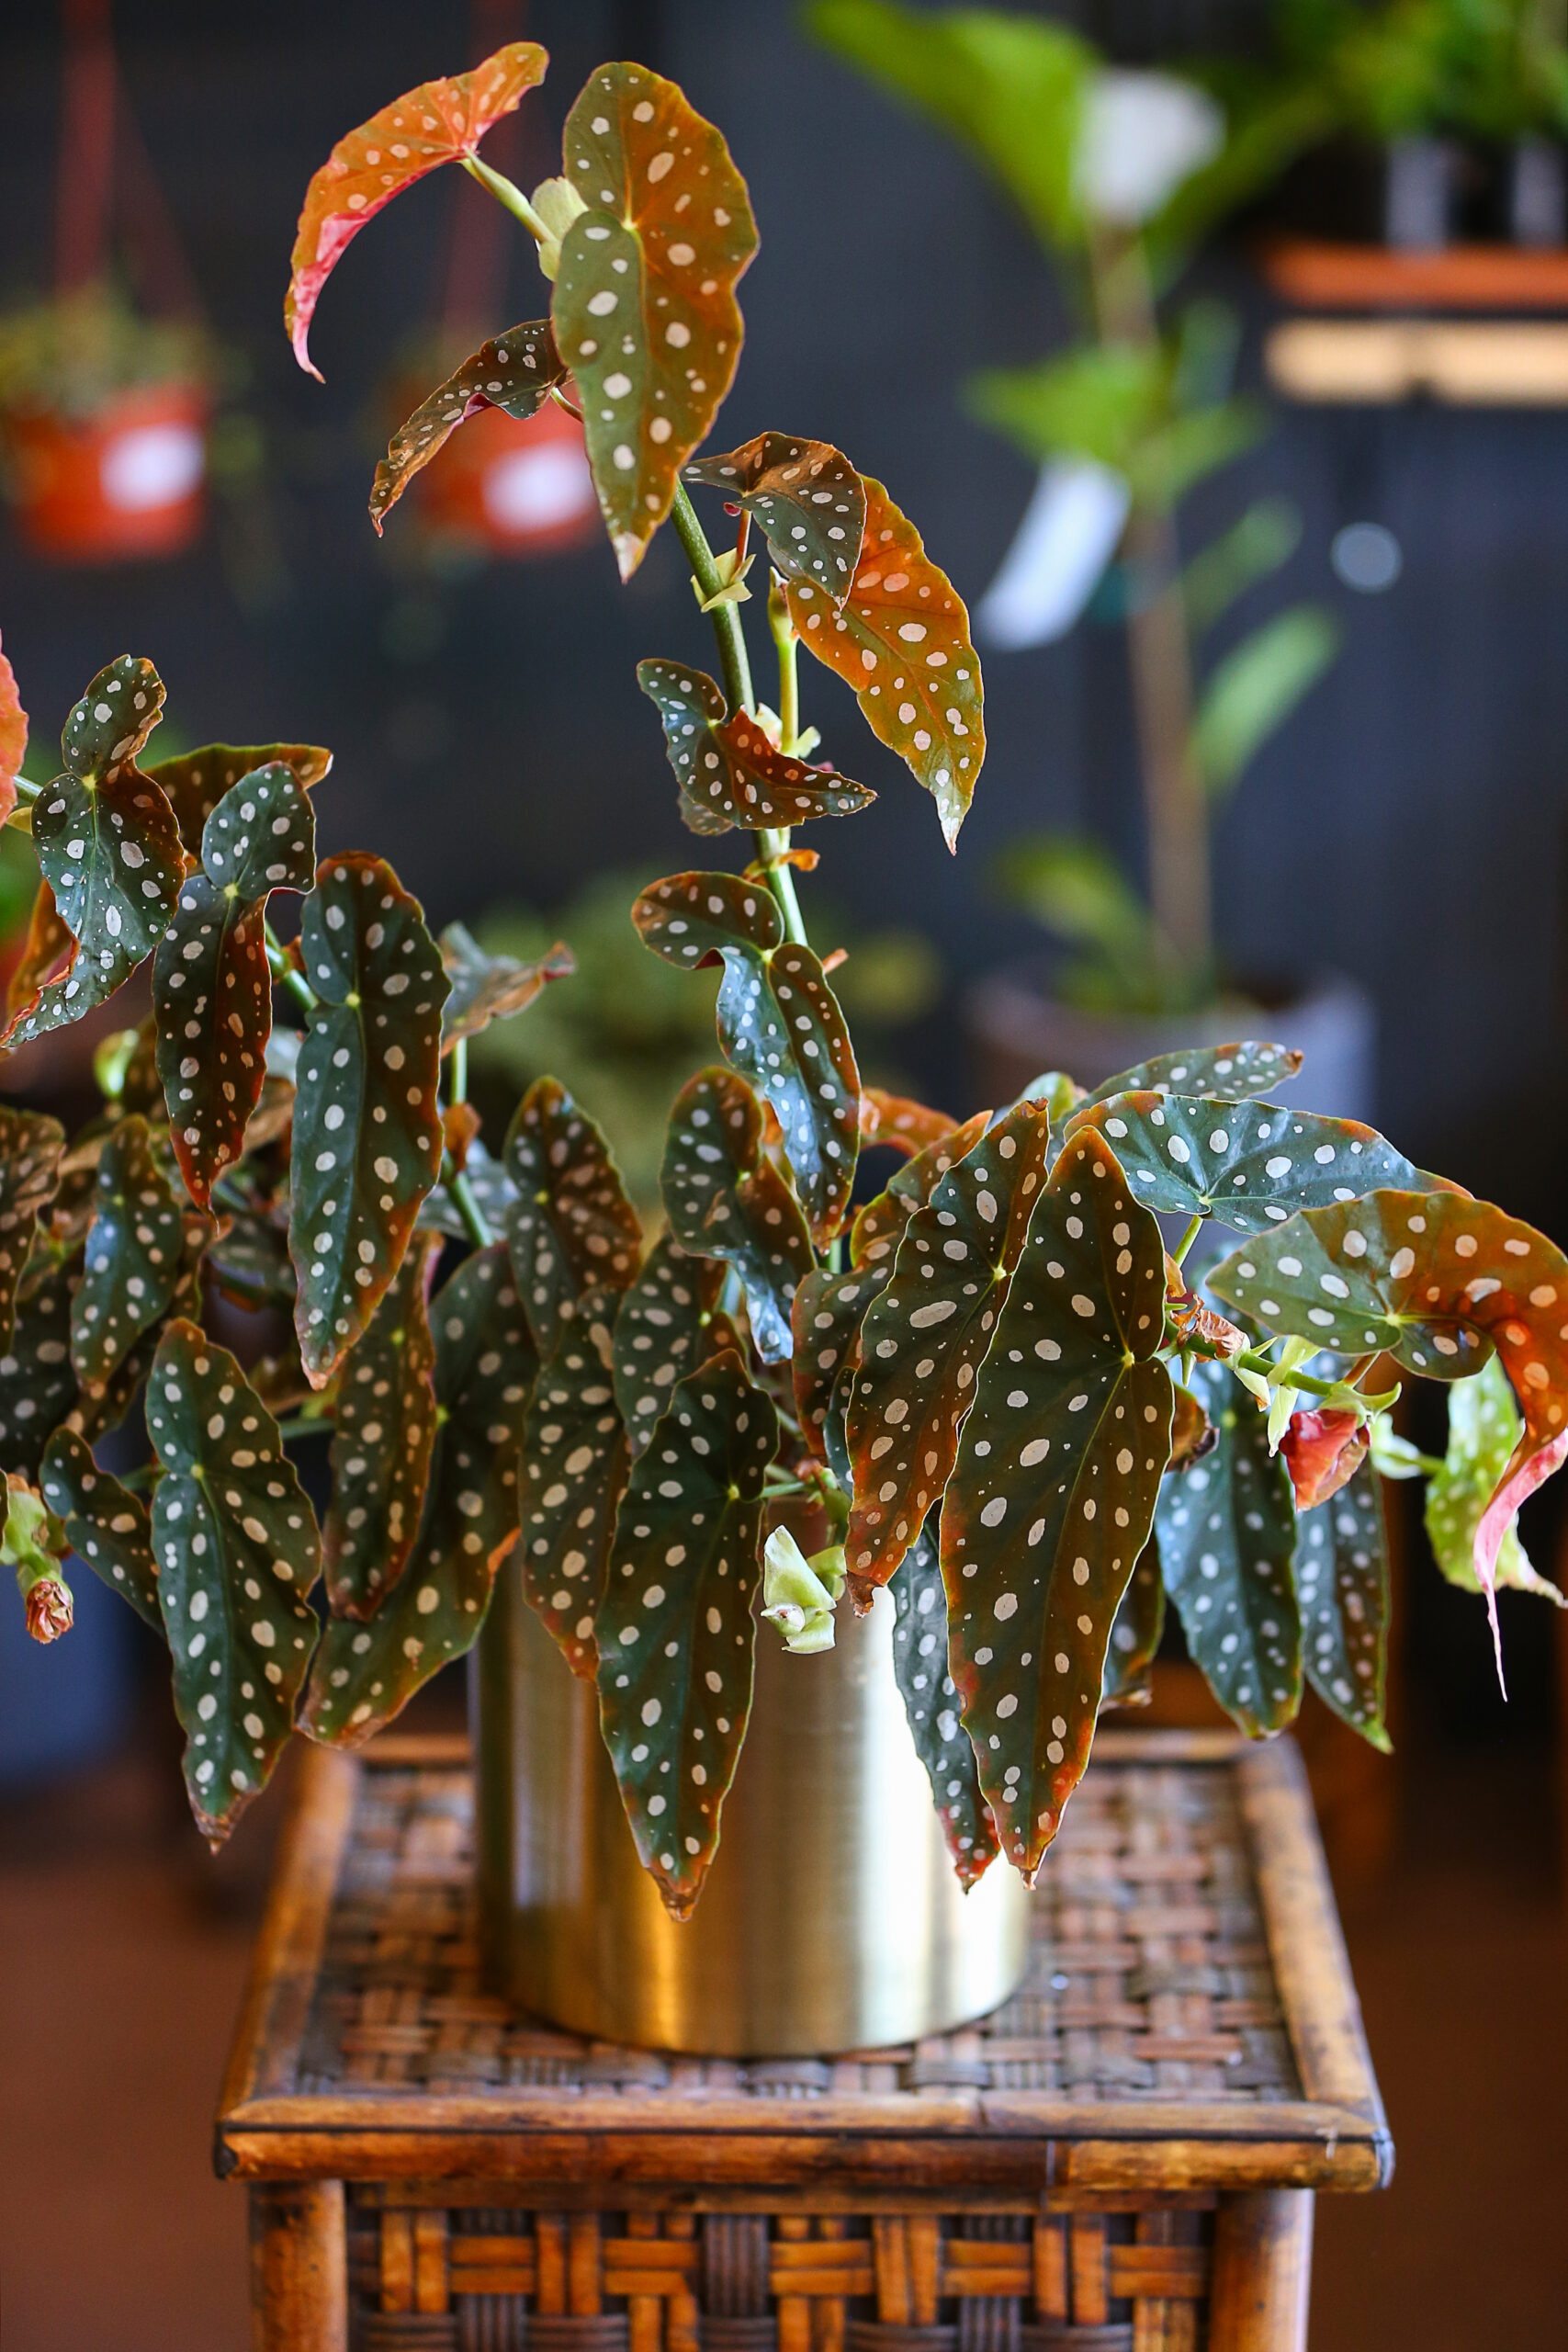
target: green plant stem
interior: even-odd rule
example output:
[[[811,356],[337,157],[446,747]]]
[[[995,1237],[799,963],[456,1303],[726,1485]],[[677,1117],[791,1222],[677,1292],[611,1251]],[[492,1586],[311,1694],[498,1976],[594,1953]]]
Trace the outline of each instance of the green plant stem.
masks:
[[[797,647],[798,641],[780,584],[776,581],[770,592],[768,606],[769,625],[778,654],[781,747],[787,754],[795,751],[800,733]]]
[[[448,1155],[443,1161],[442,1180],[463,1221],[470,1238],[479,1250],[489,1246],[496,1238],[480,1206],[466,1171],[457,1170]]]
[[[1332,1398],[1341,1394],[1345,1385],[1343,1381],[1329,1382],[1298,1370],[1290,1370],[1282,1385],[1324,1398]],[[1236,1367],[1259,1374],[1275,1385],[1281,1385],[1279,1380],[1280,1367],[1268,1354],[1248,1349],[1233,1357],[1223,1360]]]
[[[510,180],[477,157],[472,155],[462,158],[464,169],[524,225],[538,243],[544,243],[549,236],[547,226],[521,190]]]
[[[448,1093],[450,1102],[455,1106],[467,1101],[468,1091],[468,1041],[466,1037],[457,1039],[452,1047],[449,1058]]]
[[[273,978],[286,987],[307,1013],[318,1008],[320,1001],[305,978],[294,966],[287,951],[277,939],[269,922],[264,925],[266,956]]]
[[[737,606],[728,602],[710,606],[708,616],[715,629],[729,712],[754,712],[754,695],[744,634]],[[808,944],[790,866],[783,862],[789,846],[788,830],[761,829],[754,833],[758,857],[780,908],[787,938],[798,944]],[[677,481],[672,510],[673,524],[705,601],[718,595],[724,585],[704,530],[683,485]]]
[[[1192,1216],[1177,1247],[1170,1254],[1172,1261],[1179,1268],[1182,1265],[1192,1243],[1197,1237],[1204,1222],[1203,1213],[1200,1212]]]

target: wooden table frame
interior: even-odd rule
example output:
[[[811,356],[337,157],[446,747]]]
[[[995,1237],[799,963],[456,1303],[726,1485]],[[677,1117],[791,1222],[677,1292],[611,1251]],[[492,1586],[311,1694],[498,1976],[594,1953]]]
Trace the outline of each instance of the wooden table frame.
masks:
[[[1273,1971],[1303,2098],[1264,2104],[1076,2101],[1055,2093],[961,2088],[919,2098],[823,2096],[785,2107],[718,2092],[676,2121],[658,2094],[552,2093],[547,2086],[414,2097],[400,2084],[346,2096],[302,2094],[293,2088],[361,1772],[377,1765],[458,1763],[464,1744],[383,1738],[364,1759],[311,1750],[294,1799],[221,2098],[215,2150],[219,2174],[251,2184],[254,2278],[259,2352],[345,2352],[349,2335],[344,2183],[387,2183],[403,2207],[544,2206],[554,2211],[918,2214],[922,2210],[1087,2215],[1122,2208],[1203,2207],[1214,2215],[1208,2352],[1296,2352],[1304,2346],[1314,2191],[1374,2189],[1391,2177],[1393,2154],[1299,1760],[1289,1743],[1254,1747],[1226,1733],[1102,1733],[1096,1756],[1234,1765]]]

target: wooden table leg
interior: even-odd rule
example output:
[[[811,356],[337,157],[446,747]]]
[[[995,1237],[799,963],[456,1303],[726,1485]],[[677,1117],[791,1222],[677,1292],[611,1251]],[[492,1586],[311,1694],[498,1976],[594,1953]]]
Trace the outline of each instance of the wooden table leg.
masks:
[[[254,2352],[347,2352],[348,2328],[344,2189],[342,2181],[254,2186],[251,2190],[250,2224]]]
[[[1306,2352],[1314,2195],[1308,2189],[1276,2189],[1222,2197],[1216,2215],[1210,2309],[1209,2352]]]

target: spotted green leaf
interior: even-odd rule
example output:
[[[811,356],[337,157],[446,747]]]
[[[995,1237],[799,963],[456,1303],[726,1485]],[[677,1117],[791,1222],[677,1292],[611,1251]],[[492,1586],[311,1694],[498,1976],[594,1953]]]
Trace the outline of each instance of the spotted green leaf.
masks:
[[[198,1825],[215,1846],[227,1836],[240,1814],[265,1784],[292,1728],[294,1705],[316,1644],[317,1622],[306,1600],[320,1570],[320,1539],[312,1510],[282,1448],[276,1422],[251,1388],[233,1356],[186,1318],[175,1318],[163,1331],[149,1384],[146,1424],[164,1472],[154,1491],[151,1525],[158,1598],[172,1654],[175,1712],[186,1736],[185,1768],[187,1793]]]
[[[831,1414],[841,1427],[858,1353],[859,1337],[868,1307],[886,1287],[894,1273],[896,1239],[890,1235],[873,1244],[873,1261],[836,1272],[829,1267],[817,1267],[805,1277],[795,1293],[792,1311],[793,1349],[792,1377],[802,1438],[822,1459],[829,1459],[827,1427]]]
[[[310,890],[314,868],[314,816],[304,789],[288,765],[278,762],[242,777],[215,807],[203,830],[200,864],[181,883],[173,917],[154,953],[152,975],[157,1060],[175,1150],[191,1199],[205,1206],[216,1178],[243,1154],[248,1124],[261,1096],[271,1023],[271,978],[264,936],[267,902],[273,889]]]
[[[223,1217],[208,1252],[207,1264],[214,1282],[226,1296],[247,1308],[275,1307],[291,1310],[297,1295],[297,1281],[288,1248],[287,1227],[278,1210],[261,1204]]]
[[[286,766],[307,791],[322,779],[332,767],[333,753],[322,746],[275,743],[250,747],[212,744],[147,765],[144,773],[162,788],[174,811],[184,847],[192,858],[199,857],[205,827],[218,803],[242,778],[275,765]]]
[[[464,1170],[471,1191],[492,1233],[502,1232],[520,1194],[502,1161],[492,1158],[478,1138],[469,1144]],[[451,1238],[467,1242],[470,1238],[468,1226],[444,1184],[435,1185],[421,1205],[415,1229],[438,1231]]]
[[[716,835],[732,828],[788,827],[818,818],[849,815],[868,805],[876,797],[870,790],[840,775],[830,765],[817,766],[774,747],[760,722],[742,710],[729,718],[720,687],[698,669],[668,662],[647,659],[637,665],[638,684],[660,712],[670,762],[680,786],[682,817],[692,831]]]
[[[1077,1107],[1087,1110],[1114,1095],[1131,1092],[1179,1093],[1201,1099],[1262,1096],[1295,1077],[1303,1064],[1301,1052],[1267,1042],[1242,1041],[1207,1049],[1165,1053],[1109,1079],[1082,1097]]]
[[[156,1322],[143,1330],[99,1388],[79,1390],[63,1421],[90,1445],[122,1423],[152,1368],[161,1331]],[[187,1208],[181,1216],[181,1251],[166,1314],[196,1320],[203,1311],[202,1274],[212,1226],[204,1213]],[[152,1135],[155,1153],[159,1138],[158,1128]]]
[[[1472,1555],[1497,1637],[1493,1595],[1500,1544],[1522,1503],[1562,1461],[1568,1447],[1568,1261],[1551,1240],[1495,1206],[1455,1192],[1379,1191],[1356,1203],[1301,1212],[1279,1230],[1249,1240],[1207,1276],[1211,1291],[1267,1331],[1293,1333],[1346,1356],[1385,1350],[1409,1371],[1449,1381],[1478,1371],[1495,1347],[1521,1409],[1524,1427],[1476,1526]]]
[[[544,1357],[552,1351],[566,1308],[589,1284],[625,1289],[636,1276],[641,1244],[639,1224],[603,1133],[559,1082],[547,1077],[536,1080],[525,1096],[505,1141],[505,1166],[517,1192],[507,1211],[505,1228],[519,1287],[536,1346]]]
[[[954,849],[985,754],[980,665],[970,639],[967,612],[944,573],[926,556],[919,534],[879,483],[866,477],[864,537],[853,585],[840,607],[825,588],[797,577],[786,586],[790,617],[804,644],[852,687],[873,733],[897,753],[935,801],[945,841]]]
[[[741,1348],[728,1317],[718,1311],[727,1269],[719,1260],[688,1254],[667,1233],[656,1243],[636,1280],[624,1293],[614,1324],[613,1365],[615,1397],[634,1457],[644,1450],[679,1378],[727,1347]]]
[[[729,1062],[771,1102],[782,1130],[784,1147],[814,1239],[824,1245],[837,1235],[849,1207],[860,1142],[860,1080],[847,1023],[813,951],[785,940],[778,904],[765,886],[724,873],[685,873],[656,882],[635,901],[631,918],[648,948],[679,968],[692,969],[716,953],[725,966],[715,1011],[719,1041]]]
[[[71,1548],[110,1589],[118,1592],[160,1636],[164,1632],[147,1502],[95,1463],[89,1447],[76,1431],[62,1427],[51,1438],[42,1456],[39,1484],[47,1505],[62,1521]]]
[[[519,1526],[519,1447],[537,1362],[503,1244],[494,1243],[465,1259],[431,1305],[438,1425],[424,1509],[412,1557],[368,1624],[333,1617],[324,1630],[299,1720],[308,1736],[323,1744],[357,1747],[387,1723],[441,1667],[468,1651],[480,1630],[497,1570],[517,1540]]]
[[[1444,1461],[1427,1485],[1425,1525],[1438,1568],[1451,1583],[1475,1593],[1481,1590],[1474,1561],[1474,1541],[1478,1524],[1519,1440],[1523,1427],[1518,1407],[1499,1357],[1492,1355],[1478,1374],[1454,1381],[1448,1390],[1448,1435]],[[1506,1527],[1496,1556],[1495,1579],[1497,1586],[1530,1591],[1562,1604],[1559,1589],[1539,1574],[1524,1553],[1515,1519]]]
[[[1208,1455],[1168,1479],[1160,1496],[1156,1524],[1166,1589],[1178,1609],[1190,1652],[1222,1706],[1249,1736],[1265,1736],[1291,1723],[1299,1709],[1302,1680],[1302,1626],[1292,1570],[1298,1529],[1290,1474],[1282,1458],[1269,1452],[1266,1417],[1222,1365],[1198,1362],[1192,1385],[1219,1437]]]
[[[899,1241],[892,1282],[867,1309],[861,1329],[859,1364],[846,1423],[855,1487],[845,1553],[852,1590],[859,1594],[888,1580],[945,1487],[958,1448],[958,1435],[1043,1182],[1047,1121],[1027,1104],[1010,1113],[937,1182],[927,1204],[911,1214]]]
[[[595,1673],[594,1617],[604,1593],[610,1544],[628,1461],[626,1435],[615,1397],[611,1338],[620,1295],[611,1288],[594,1287],[581,1292],[560,1326],[555,1348],[538,1375],[525,1427],[523,1445],[523,1512],[525,1532],[521,1556],[524,1595],[539,1614],[575,1674],[592,1681]]]
[[[510,956],[487,954],[462,924],[452,923],[440,933],[438,948],[452,989],[443,1011],[443,1054],[450,1051],[457,1043],[479,1034],[494,1021],[516,1014],[530,1005],[549,981],[571,976],[577,967],[570,950],[560,942],[536,962],[525,964]]]
[[[382,860],[359,854],[323,860],[304,909],[300,940],[307,977],[321,1001],[310,1013],[299,1065],[294,1113],[289,1246],[299,1282],[295,1319],[303,1363],[314,1385],[321,1386],[366,1326],[400,1265],[421,1204],[439,1175],[443,1148],[438,1100],[441,1012],[449,985],[419,907]]]
[[[1163,1339],[1164,1250],[1156,1221],[1137,1204],[1102,1139],[1090,1135],[1068,1144],[1039,1194],[980,1375],[942,1507],[941,1552],[950,1614],[950,1666],[1003,1853],[1031,1881],[1089,1760],[1113,1623],[1149,1532],[1170,1445],[1172,1385],[1155,1351]],[[1043,1120],[1027,1133],[1032,1164],[1043,1147]],[[1007,1122],[971,1156],[988,1154]]]
[[[816,1262],[800,1202],[763,1149],[763,1114],[760,1100],[743,1080],[726,1069],[710,1067],[689,1080],[672,1106],[660,1174],[661,1194],[671,1234],[683,1250],[732,1263],[744,1289],[752,1338],[763,1363],[783,1362],[792,1353],[791,1309],[797,1286]]]
[[[1153,1696],[1153,1667],[1164,1632],[1166,1595],[1156,1539],[1152,1533],[1135,1566],[1113,1620],[1104,1667],[1100,1702],[1101,1709],[1145,1705]]]
[[[392,436],[386,458],[378,463],[369,502],[370,516],[379,536],[387,515],[414,476],[427,465],[458,426],[486,409],[497,408],[521,422],[532,417],[565,372],[548,320],[522,323],[486,343],[420,403]]]
[[[1141,1201],[1157,1212],[1215,1217],[1243,1233],[1264,1231],[1298,1209],[1349,1200],[1378,1187],[1421,1191],[1437,1185],[1368,1125],[1244,1099],[1192,1097],[1144,1091],[1119,1093],[1075,1113],[1065,1130],[1067,1137],[1092,1126],[1106,1136]]]
[[[159,718],[164,688],[151,662],[124,655],[99,673],[71,713],[61,741],[66,771],[43,788],[33,808],[32,834],[42,875],[52,894],[51,915],[75,944],[62,961],[56,942],[48,977],[18,1012],[3,1042],[18,1046],[69,1023],[107,999],[150,954],[165,928],[186,863],[174,814],[160,786],[137,768],[136,757]]]
[[[322,287],[344,250],[367,221],[403,190],[440,164],[474,155],[484,134],[544,78],[548,55],[537,43],[515,40],[465,73],[423,83],[340,139],[309,184],[294,245],[284,318],[297,360],[307,372],[320,376],[308,354],[308,332]]]
[[[329,1601],[333,1616],[367,1619],[373,1615],[403,1571],[418,1533],[435,1437],[434,1351],[425,1303],[441,1238],[429,1233],[413,1237],[392,1283],[342,1367],[331,1456],[333,1496],[323,1527],[323,1566]]]
[[[856,470],[833,445],[766,432],[731,452],[701,460],[686,468],[686,480],[723,490],[728,501],[753,515],[766,537],[774,565],[782,576],[814,582],[840,606],[852,585],[865,525],[866,491]]]
[[[976,1883],[999,1850],[991,1817],[980,1791],[974,1749],[960,1719],[958,1693],[949,1672],[947,1602],[942,1577],[935,1527],[930,1521],[906,1555],[890,1587],[897,1613],[892,1637],[895,1673],[916,1748],[926,1770],[955,1871],[965,1889]]]
[[[587,207],[565,232],[552,300],[556,341],[580,388],[589,459],[622,579],[630,577],[672,503],[681,469],[708,433],[733,379],[744,331],[733,290],[758,247],[747,189],[718,131],[694,110],[677,85],[635,63],[613,63],[595,70],[570,111],[563,134],[564,173]]]
[[[682,1379],[631,1476],[618,1512],[605,1594],[596,1620],[601,1724],[640,1858],[674,1917],[690,1917],[718,1842],[721,1810],[744,1736],[750,1705],[763,1476],[777,1448],[777,1419],[770,1399],[748,1381],[739,1355],[727,1351]]]
[[[0,1104],[0,1347],[9,1342],[17,1294],[38,1228],[39,1215],[54,1198],[59,1182],[59,1164],[65,1138],[59,1123],[44,1114],[9,1104]]]
[[[1294,1578],[1302,1622],[1303,1658],[1307,1679],[1330,1708],[1377,1748],[1387,1753],[1391,1747],[1384,1720],[1390,1598],[1387,1549],[1378,1478],[1370,1464],[1363,1464],[1337,1495],[1299,1517]]]
[[[93,1220],[86,1236],[85,1269],[71,1305],[71,1354],[77,1379],[86,1394],[101,1393],[141,1335],[168,1311],[182,1266],[183,1222],[171,1188],[153,1159],[147,1120],[138,1114],[122,1121],[107,1139],[98,1163]]]

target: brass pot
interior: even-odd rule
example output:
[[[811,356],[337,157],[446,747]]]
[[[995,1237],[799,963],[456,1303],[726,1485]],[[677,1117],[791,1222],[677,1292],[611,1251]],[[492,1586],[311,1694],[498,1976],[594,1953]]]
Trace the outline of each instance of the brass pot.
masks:
[[[617,2042],[726,2057],[807,2055],[908,2041],[990,2011],[1014,1990],[1025,1967],[1027,1894],[1016,1874],[998,1861],[968,1896],[955,1880],[895,1680],[891,1640],[895,1604],[885,1592],[863,1620],[841,1607],[834,1651],[798,1658],[761,1627],[751,1718],[735,1783],[724,1806],[721,1844],[693,1920],[675,1925],[639,1864],[599,1730],[594,1690],[574,1677],[521,1592],[515,1569],[502,1571],[473,1668],[481,1924],[491,1980],[529,2011],[571,2030]]]

